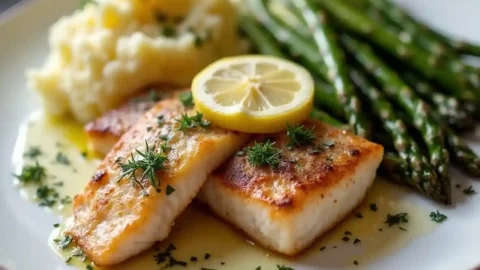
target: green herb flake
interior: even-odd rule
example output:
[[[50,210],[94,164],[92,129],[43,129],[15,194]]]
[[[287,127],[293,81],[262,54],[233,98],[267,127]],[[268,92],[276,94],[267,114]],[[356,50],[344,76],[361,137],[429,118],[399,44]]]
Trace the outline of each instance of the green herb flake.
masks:
[[[314,140],[318,137],[313,133],[314,127],[310,129],[305,128],[303,125],[296,125],[292,127],[288,123],[286,124],[287,128],[287,135],[290,139],[290,140],[288,144],[289,147],[295,147],[309,145],[313,144]]]
[[[165,249],[167,250],[158,253],[154,255],[154,258],[157,264],[160,264],[165,263],[165,264],[162,269],[163,269],[176,266],[183,266],[183,267],[187,266],[187,262],[178,260],[173,256],[172,252],[176,250],[176,247],[172,244],[171,244]]]
[[[24,157],[31,158],[29,159],[34,159],[43,154],[41,150],[38,146],[32,146],[24,153]]]
[[[190,258],[191,263],[192,262],[197,262],[198,260],[198,258],[193,256]]]
[[[184,92],[179,94],[178,97],[180,101],[181,101],[184,106],[189,108],[194,106],[193,97],[192,92],[190,91],[186,92]]]
[[[371,211],[376,212],[378,209],[376,204],[375,203],[371,203],[369,206]]]
[[[357,265],[359,264],[357,260],[353,260],[355,261],[353,262],[356,266]]]
[[[347,235],[351,235],[353,234],[349,231],[345,231],[344,234]]]
[[[127,163],[116,162],[122,168],[122,173],[117,180],[117,183],[125,177],[127,177],[131,181],[133,186],[138,185],[142,189],[145,196],[149,196],[148,195],[142,182],[146,178],[150,181],[151,186],[156,188],[158,193],[160,191],[158,188],[160,185],[160,179],[155,175],[157,171],[166,169],[165,164],[167,160],[167,156],[162,153],[157,153],[154,149],[149,147],[147,141],[145,141],[146,147],[145,151],[141,152],[140,150],[136,149],[137,154],[141,156],[140,160],[135,158],[131,152],[131,159],[128,160]],[[141,169],[142,173],[140,179],[137,178],[137,171]]]
[[[294,268],[288,267],[284,265],[280,266],[281,265],[277,265],[277,270],[296,270]]]
[[[53,224],[54,229],[55,228],[57,228],[61,225],[58,223],[57,223]]]
[[[89,270],[93,270],[94,268],[90,265],[86,265],[86,269]]]
[[[470,186],[469,187],[463,190],[463,193],[467,195],[472,195],[476,193],[476,191],[472,188],[474,187]]]
[[[70,204],[72,203],[72,199],[71,197],[67,195],[68,196],[66,196],[60,200],[60,203],[63,205]]]
[[[258,266],[254,269],[257,270],[262,270],[261,266]]]
[[[191,117],[186,114],[182,114],[181,118],[176,120],[180,125],[180,126],[177,130],[184,132],[188,129],[196,128],[197,127],[201,127],[205,129],[209,128],[211,124],[208,120],[203,119],[203,114],[197,112],[196,115],[192,116]]]
[[[69,263],[72,259],[72,258],[70,255],[65,261],[65,263]]]
[[[442,223],[443,221],[447,220],[448,217],[445,215],[441,213],[437,210],[436,212],[431,212],[429,216],[430,216],[431,220],[438,223]]]
[[[82,152],[81,153],[81,154],[83,158],[87,158],[88,156],[88,152],[84,151]]]
[[[176,36],[176,32],[174,28],[170,26],[165,26],[162,31],[162,35],[165,37],[170,38],[172,38]]]
[[[74,239],[70,236],[64,236],[62,240],[59,240],[58,245],[59,248],[63,250],[67,249],[72,242],[73,240]]]
[[[354,244],[361,243],[361,240],[357,238],[355,238],[354,243]]]
[[[205,260],[208,260],[211,256],[211,254],[207,253],[206,253],[204,257]]]
[[[36,162],[35,165],[28,165],[23,167],[21,173],[18,175],[14,175],[16,174],[12,175],[17,178],[21,183],[26,184],[32,183],[37,184],[41,184],[46,177],[46,171],[44,167],[40,166],[38,162]]]
[[[58,152],[56,156],[56,163],[64,165],[70,165],[70,162],[67,156],[61,152]]]
[[[362,213],[360,212],[358,212],[355,214],[356,218],[363,218],[364,217]]]
[[[326,247],[324,246],[320,248],[320,251],[322,251],[326,249]]]
[[[172,186],[168,185],[167,184],[166,191],[166,195],[169,196],[174,192],[175,192],[175,190]]]
[[[52,188],[47,185],[43,185],[39,187],[38,187],[36,191],[36,196],[39,201],[39,206],[42,207],[51,207],[56,204],[57,201],[59,197],[59,193],[53,188]]]
[[[399,213],[395,215],[392,215],[388,213],[386,221],[384,223],[388,224],[389,226],[390,227],[394,225],[404,223],[408,223],[408,213]]]
[[[341,239],[345,242],[347,242],[351,239],[349,237],[345,236]]]
[[[247,158],[248,162],[254,167],[259,166],[263,166],[268,165],[272,168],[276,168],[280,165],[281,159],[280,154],[282,150],[274,146],[276,142],[271,142],[268,140],[264,143],[259,143],[255,142],[253,147],[246,148]]]

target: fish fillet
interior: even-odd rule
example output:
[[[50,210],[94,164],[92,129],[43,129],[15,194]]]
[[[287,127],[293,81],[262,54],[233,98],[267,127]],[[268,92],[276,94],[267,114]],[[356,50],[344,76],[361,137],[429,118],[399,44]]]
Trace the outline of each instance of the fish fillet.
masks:
[[[276,146],[282,150],[282,161],[276,170],[267,166],[261,167],[252,167],[245,156],[235,156],[213,173],[203,187],[199,197],[205,203],[218,215],[228,221],[267,248],[288,255],[294,255],[309,247],[317,237],[336,225],[362,201],[368,188],[372,183],[383,156],[383,147],[351,134],[345,131],[336,129],[314,120],[309,120],[304,124],[308,128],[314,128],[314,132],[317,136],[316,143],[320,148],[306,147],[291,149],[287,146],[289,139],[285,132],[266,137],[258,135],[251,140],[250,147],[255,141],[260,142],[267,140],[275,141]],[[323,146],[324,142],[335,142],[331,147]]]
[[[156,100],[163,100],[171,97],[176,98],[179,94],[189,90],[184,88],[178,89],[168,88],[162,87],[157,90],[146,93],[146,92],[136,96],[118,108],[111,110],[102,116],[86,124],[84,129],[86,133],[87,137],[89,151],[96,153],[102,156],[104,156],[111,150],[113,146],[120,138],[126,132],[135,124],[142,115],[156,104]]]
[[[70,235],[92,261],[99,265],[104,266],[116,264],[150,247],[155,242],[166,238],[175,219],[195,197],[211,172],[232,155],[248,141],[249,136],[215,127],[204,129],[200,127],[188,129],[184,132],[177,130],[179,125],[177,121],[185,109],[177,99],[170,99],[158,103],[143,116],[113,147],[101,163],[83,192],[75,196],[73,204],[74,212],[74,220],[67,230],[65,235]],[[118,163],[126,163],[132,154],[137,161],[142,159],[135,150],[145,151],[147,143],[151,149],[159,150],[159,145],[164,142],[163,138],[168,137],[168,145],[172,149],[165,151],[168,158],[165,164],[166,169],[157,171],[155,175],[161,180],[158,193],[146,178],[141,182],[149,195],[145,197],[141,187],[132,185],[132,180],[126,177],[117,182],[123,171]],[[167,196],[167,185],[176,190]],[[137,179],[141,178],[141,170],[137,175]],[[162,121],[159,125],[159,115]]]

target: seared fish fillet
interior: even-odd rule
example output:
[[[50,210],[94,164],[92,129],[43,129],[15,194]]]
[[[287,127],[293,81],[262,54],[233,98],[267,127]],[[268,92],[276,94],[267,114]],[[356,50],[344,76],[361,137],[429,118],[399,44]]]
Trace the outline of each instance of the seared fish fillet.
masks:
[[[179,93],[185,92],[186,89],[179,89],[179,91],[161,89],[163,90],[152,91],[138,95],[127,102],[118,108],[111,110],[102,116],[90,122],[85,125],[85,130],[88,140],[88,144],[89,150],[97,153],[103,156],[107,154],[124,133],[126,133],[138,120],[143,114],[154,106],[158,100],[162,100],[171,97],[177,97]]]
[[[240,229],[262,245],[272,250],[289,255],[294,255],[305,249],[319,236],[337,224],[363,200],[367,190],[372,183],[383,156],[383,147],[342,130],[335,129],[315,120],[309,120],[304,124],[308,128],[314,128],[314,132],[317,136],[315,147],[304,147],[292,149],[287,148],[289,140],[285,132],[266,137],[258,135],[253,138],[249,146],[253,145],[254,141],[262,142],[267,139],[275,141],[275,146],[282,149],[282,160],[277,170],[266,167],[252,167],[245,156],[235,156],[215,171],[204,185],[198,198],[209,205],[214,212]],[[329,147],[322,144],[334,144]]]
[[[103,266],[116,264],[150,247],[155,242],[166,238],[175,219],[195,197],[211,172],[230,157],[248,141],[249,135],[232,132],[216,127],[205,128],[199,127],[186,129],[185,132],[178,131],[179,125],[176,119],[180,119],[184,107],[176,98],[159,102],[143,116],[115,145],[102,162],[82,193],[75,196],[73,204],[74,212],[74,220],[65,233],[71,236],[92,261]],[[142,170],[136,170],[136,177],[145,189],[135,184],[132,177],[126,176],[118,181],[125,170],[120,167],[119,162],[124,164],[132,159],[131,154],[137,160],[143,159],[137,151],[146,152],[146,145],[158,152],[167,137],[169,149],[164,152],[168,159],[164,164],[166,168],[155,170],[155,178],[160,179],[159,190],[147,179],[141,180]],[[144,192],[148,192],[148,196],[144,196]]]

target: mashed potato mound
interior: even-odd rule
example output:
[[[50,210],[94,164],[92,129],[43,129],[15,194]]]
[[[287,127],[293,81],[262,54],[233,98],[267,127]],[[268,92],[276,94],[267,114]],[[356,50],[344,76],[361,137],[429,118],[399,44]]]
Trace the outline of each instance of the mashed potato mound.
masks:
[[[194,75],[211,62],[219,58],[240,53],[242,48],[237,32],[236,10],[228,0],[99,0],[88,4],[81,10],[77,10],[73,15],[62,18],[51,27],[49,41],[51,51],[43,68],[28,71],[28,86],[40,93],[47,111],[56,115],[72,114],[79,121],[86,122],[117,106],[125,99],[148,85],[165,84],[184,86],[189,85]]]

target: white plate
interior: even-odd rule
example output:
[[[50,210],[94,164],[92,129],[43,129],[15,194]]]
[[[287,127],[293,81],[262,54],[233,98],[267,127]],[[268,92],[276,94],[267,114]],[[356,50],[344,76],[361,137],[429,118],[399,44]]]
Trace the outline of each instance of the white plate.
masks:
[[[20,197],[18,191],[12,184],[12,175],[11,154],[21,121],[38,106],[36,99],[33,94],[26,89],[24,71],[31,66],[40,66],[47,52],[47,27],[62,15],[71,13],[77,5],[76,0],[39,0],[20,4],[0,16],[0,116],[1,120],[0,147],[3,151],[0,160],[0,265],[12,269],[62,269],[66,267],[62,260],[53,254],[47,244],[47,238],[57,218]],[[431,233],[414,241],[391,256],[378,260],[368,267],[382,269],[388,268],[417,269],[469,269],[480,265],[480,194],[465,199],[461,193],[457,192],[454,197],[455,205],[451,207],[444,207],[423,199],[416,195],[411,195],[412,201],[429,209],[439,209],[450,217],[447,222],[441,225]],[[447,33],[480,43],[480,32],[477,28],[480,24],[480,0],[459,0],[455,1],[443,0],[402,0],[403,4],[416,15]],[[454,172],[454,182],[461,182],[464,186],[472,184],[476,190],[480,191],[480,183]],[[311,265],[307,268],[299,266],[295,269],[317,269]],[[480,151],[480,144],[476,144],[476,150]]]

